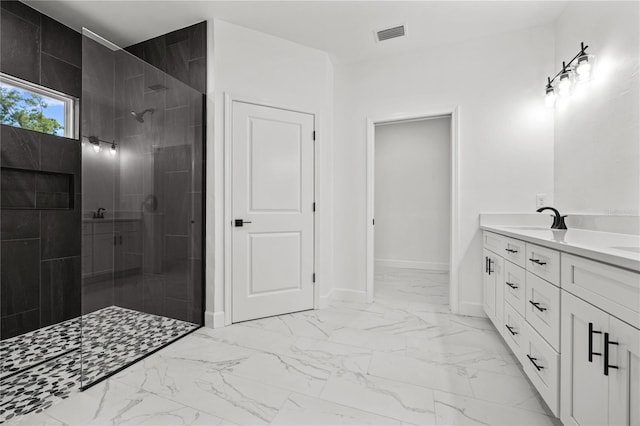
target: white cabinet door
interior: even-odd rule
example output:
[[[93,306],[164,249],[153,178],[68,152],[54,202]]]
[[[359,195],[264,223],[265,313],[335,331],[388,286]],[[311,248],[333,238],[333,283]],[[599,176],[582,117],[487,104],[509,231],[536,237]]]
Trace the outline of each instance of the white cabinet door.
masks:
[[[608,364],[614,367],[609,367],[608,371],[609,389],[609,425],[640,425],[640,331],[614,317],[609,318],[609,333],[605,338],[605,344],[608,337],[610,344],[604,351],[608,351]]]
[[[501,257],[490,251],[485,249],[483,250],[484,260],[483,291],[483,303],[485,311],[496,327],[502,333],[503,328],[504,290],[502,285],[504,273],[504,261]]]
[[[608,378],[603,373],[603,350],[604,336],[608,331],[609,316],[604,312],[566,292],[562,292],[561,308],[562,312],[561,377],[561,420],[565,426],[574,425],[596,425],[601,426],[608,424]]]

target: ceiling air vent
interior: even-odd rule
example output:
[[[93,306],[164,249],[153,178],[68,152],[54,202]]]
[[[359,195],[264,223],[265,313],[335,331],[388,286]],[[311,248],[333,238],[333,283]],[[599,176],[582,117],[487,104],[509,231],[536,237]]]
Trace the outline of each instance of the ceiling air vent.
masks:
[[[376,37],[376,41],[380,42],[383,41],[395,38],[402,37],[406,36],[406,29],[405,25],[396,26],[391,28],[383,29],[375,32]]]

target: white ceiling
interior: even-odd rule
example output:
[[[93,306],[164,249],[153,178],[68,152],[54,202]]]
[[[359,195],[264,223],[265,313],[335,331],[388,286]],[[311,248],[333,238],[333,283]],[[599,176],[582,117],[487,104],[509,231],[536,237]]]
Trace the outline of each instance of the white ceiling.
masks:
[[[565,8],[566,1],[165,1],[67,0],[49,1],[25,0],[27,4],[78,30],[84,26],[121,46],[127,46],[204,20],[216,18],[260,31],[328,52],[334,61],[351,62],[444,44],[454,43],[484,36],[542,25],[555,20]],[[376,30],[405,23],[408,28],[408,37],[376,43],[372,32]]]

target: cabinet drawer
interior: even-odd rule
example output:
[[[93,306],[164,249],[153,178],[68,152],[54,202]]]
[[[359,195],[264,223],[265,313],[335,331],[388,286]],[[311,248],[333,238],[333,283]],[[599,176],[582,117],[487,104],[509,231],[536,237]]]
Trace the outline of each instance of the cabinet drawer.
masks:
[[[501,254],[502,254],[504,258],[525,269],[526,255],[526,246],[525,242],[518,240],[512,238],[504,237],[504,247]]]
[[[521,316],[525,317],[526,305],[525,270],[522,268],[507,261],[504,268],[504,298]]]
[[[483,233],[483,242],[484,248],[488,249],[498,254],[502,255],[504,251],[504,237],[498,234],[493,233],[485,231]]]
[[[640,329],[640,274],[568,254],[562,252],[562,270],[561,285],[563,289],[581,298],[607,312]]]
[[[560,268],[560,255],[557,251],[532,244],[526,243],[526,269],[531,272],[555,285],[559,286]]]
[[[523,353],[522,358],[523,369],[534,385],[552,412],[557,417],[559,413],[559,355],[551,346],[547,344],[531,326],[525,322],[523,329],[522,344]]]
[[[559,351],[560,345],[560,288],[556,287],[534,275],[527,271],[526,278],[526,306],[525,317],[528,323],[557,351]]]
[[[515,309],[508,304],[505,304],[504,309],[504,328],[502,332],[504,339],[513,352],[516,356],[518,360],[522,362],[523,352],[522,347],[522,339],[525,320]]]

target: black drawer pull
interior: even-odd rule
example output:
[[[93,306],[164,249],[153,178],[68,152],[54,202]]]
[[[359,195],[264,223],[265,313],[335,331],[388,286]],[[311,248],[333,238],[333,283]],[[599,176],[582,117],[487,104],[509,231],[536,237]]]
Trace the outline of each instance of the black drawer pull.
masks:
[[[612,365],[609,364],[609,345],[618,345],[618,342],[610,341],[609,338],[609,333],[604,332],[604,375],[607,376],[609,375],[609,369],[618,369],[618,366]]]
[[[490,258],[488,258],[488,275],[491,275],[492,272],[495,272],[491,269],[492,259]]]
[[[535,361],[537,361],[537,358],[531,357],[531,356],[527,354],[527,357],[537,370],[538,371],[542,370],[544,367],[537,364]]]
[[[515,335],[520,334],[516,331],[514,331],[514,327],[508,326],[510,325],[505,324],[505,326],[511,334],[515,336]]]
[[[541,312],[543,312],[547,310],[548,309],[540,306],[540,302],[535,302],[532,300],[531,300],[528,302]]]
[[[518,253],[518,250],[510,249],[511,248],[506,248],[505,251],[506,251],[513,254],[514,253]]]
[[[588,342],[589,347],[588,348],[588,361],[591,362],[593,361],[593,355],[600,356],[602,356],[602,353],[597,352],[593,352],[593,334],[601,334],[601,331],[597,331],[593,329],[593,323],[590,322],[588,326],[589,331]]]
[[[513,289],[518,289],[519,287],[519,286],[509,282],[505,282],[506,285]]]
[[[532,262],[537,264],[541,266],[546,264],[546,262],[543,262],[538,259],[529,258],[531,259],[528,259]]]

